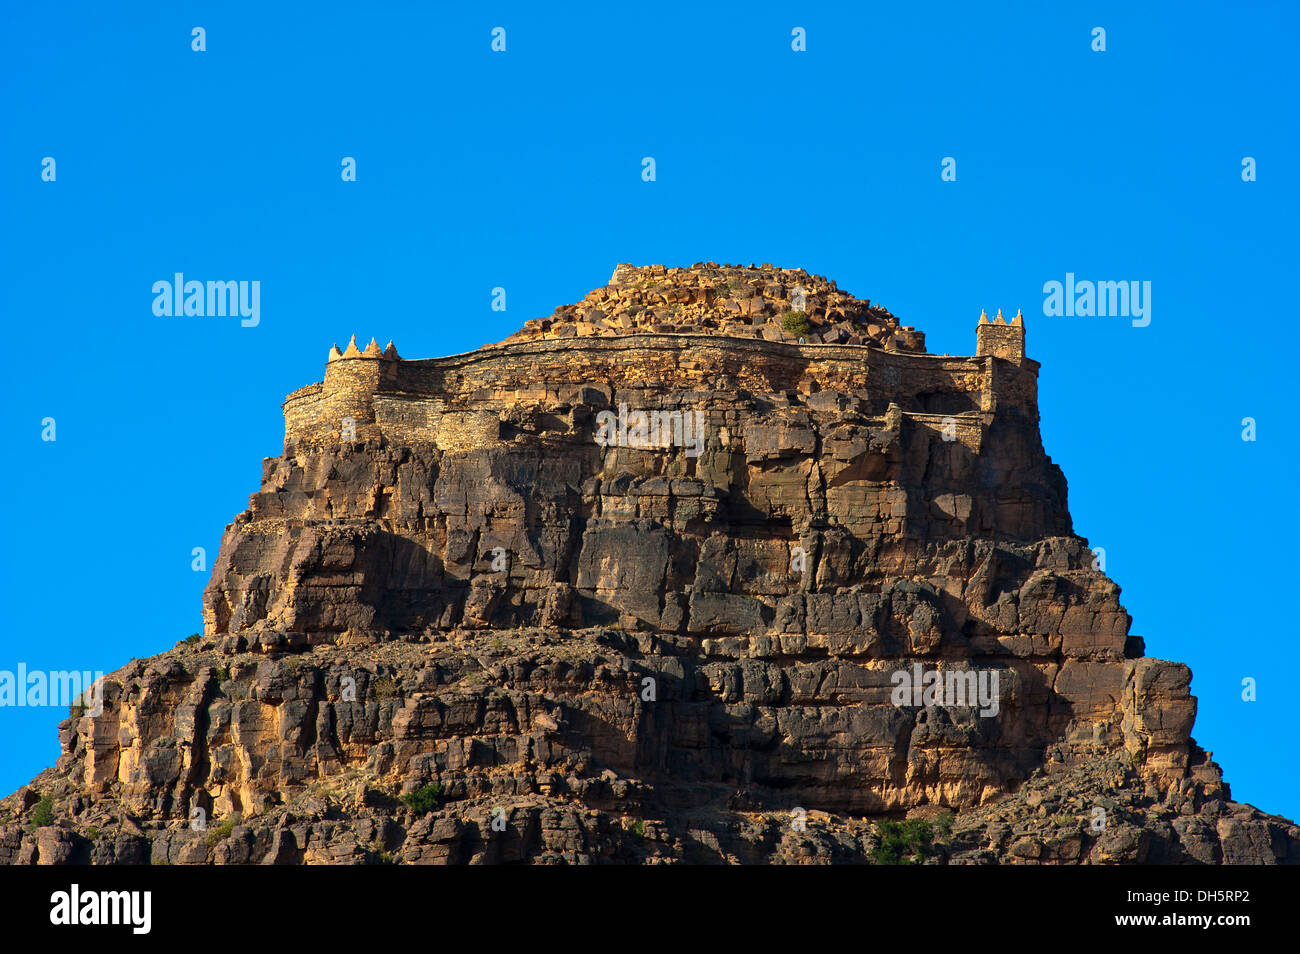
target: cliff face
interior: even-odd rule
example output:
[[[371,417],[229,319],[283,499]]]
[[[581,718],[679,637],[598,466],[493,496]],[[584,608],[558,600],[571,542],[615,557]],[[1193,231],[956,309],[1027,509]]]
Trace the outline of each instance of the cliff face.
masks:
[[[204,603],[204,637],[107,676],[103,713],[65,721],[58,766],[0,805],[0,860],[100,862],[811,861],[891,860],[889,819],[913,819],[904,853],[962,862],[1286,862],[1300,860],[1300,829],[1232,801],[1217,767],[1189,736],[1196,711],[1187,666],[1146,658],[1112,583],[1070,525],[1064,480],[1037,435],[1036,363],[1024,356],[1024,325],[980,320],[974,358],[925,355],[921,335],[807,273],[708,266],[685,270],[620,268],[564,332],[554,320],[466,356],[406,362],[391,348],[332,350],[323,381],[287,398],[285,452],[264,462],[262,487],[226,532]],[[677,324],[638,325],[646,296],[681,302]],[[738,300],[761,333],[738,338],[718,319]],[[53,795],[57,823],[29,830],[23,824],[40,794]],[[789,302],[795,284],[801,318],[751,301]]]

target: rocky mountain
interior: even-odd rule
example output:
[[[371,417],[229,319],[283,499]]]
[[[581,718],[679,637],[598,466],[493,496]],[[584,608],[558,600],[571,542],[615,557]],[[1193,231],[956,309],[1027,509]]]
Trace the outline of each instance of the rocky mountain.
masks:
[[[1191,737],[1196,707],[1187,666],[1147,657],[1111,582],[1070,522],[1065,479],[1039,441],[1036,362],[1026,356],[1024,321],[979,316],[974,356],[928,355],[922,334],[803,270],[708,265],[684,269],[619,265],[610,284],[500,343],[454,357],[404,361],[393,345],[330,349],[323,380],[288,395],[284,452],[264,461],[261,487],[227,529],[203,603],[204,633],[105,677],[102,710],[77,710],[61,725],[59,763],[0,804],[0,860],[16,863],[359,863],[608,862],[1287,863],[1300,861],[1300,828],[1233,800],[1217,766]]]

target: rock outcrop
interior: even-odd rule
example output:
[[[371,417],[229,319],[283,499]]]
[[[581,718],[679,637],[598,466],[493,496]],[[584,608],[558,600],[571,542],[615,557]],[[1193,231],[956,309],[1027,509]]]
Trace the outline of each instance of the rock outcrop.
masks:
[[[264,461],[262,486],[227,530],[204,602],[204,634],[106,677],[103,711],[66,720],[58,765],[0,804],[0,861],[188,863],[858,861],[905,858],[978,863],[1280,863],[1300,861],[1300,829],[1233,801],[1217,767],[1190,736],[1196,710],[1188,667],[1147,657],[1111,582],[1070,524],[1064,477],[1043,451],[1037,427],[1037,363],[1025,356],[1023,321],[980,318],[974,357],[930,356],[920,333],[804,271],[701,265],[688,269],[618,267],[611,284],[502,343],[450,358],[404,361],[393,346],[330,350],[324,380],[288,395],[284,453]],[[43,795],[55,821],[33,828],[30,816]]]
[[[550,317],[530,320],[507,341],[611,336],[650,333],[708,333],[734,337],[836,344],[872,344],[888,350],[925,352],[924,334],[903,325],[883,307],[840,291],[834,282],[799,269],[777,269],[766,263],[760,266],[720,265],[709,261],[688,268],[618,264],[608,284],[589,293],[581,303],[561,306]]]

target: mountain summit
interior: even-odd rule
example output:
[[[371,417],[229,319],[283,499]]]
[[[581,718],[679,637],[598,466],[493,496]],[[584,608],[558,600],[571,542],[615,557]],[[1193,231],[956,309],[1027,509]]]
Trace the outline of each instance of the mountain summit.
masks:
[[[506,341],[625,335],[645,333],[692,333],[793,342],[871,344],[890,350],[925,352],[924,335],[909,326],[903,326],[884,307],[840,291],[834,282],[800,269],[775,268],[769,264],[744,266],[707,263],[684,267],[618,265],[608,284],[591,292],[580,303],[561,306],[548,318],[528,320],[523,329]]]

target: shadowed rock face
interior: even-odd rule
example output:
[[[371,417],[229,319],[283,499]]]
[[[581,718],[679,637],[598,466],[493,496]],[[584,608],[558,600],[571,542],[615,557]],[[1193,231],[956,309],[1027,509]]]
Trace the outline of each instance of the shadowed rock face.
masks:
[[[331,353],[324,380],[286,399],[286,451],[264,462],[262,486],[227,530],[204,602],[204,638],[107,676],[103,712],[65,721],[59,765],[0,805],[0,860],[105,862],[816,861],[880,860],[882,818],[942,820],[936,858],[962,862],[1284,862],[1300,860],[1300,832],[1289,822],[1231,802],[1217,767],[1190,738],[1195,712],[1188,667],[1145,657],[1112,583],[1070,525],[1064,479],[1040,446],[1034,362],[1024,357],[1024,325],[980,323],[975,357],[930,356],[916,349],[729,338],[702,319],[686,332],[554,335],[539,326],[511,341],[452,358],[408,362],[374,348]],[[22,826],[40,795],[53,795],[57,823],[28,831]],[[695,294],[700,268],[651,277]],[[621,265],[610,287],[640,287],[640,271]],[[798,273],[825,310],[830,283]],[[755,283],[784,288],[786,272],[768,269]],[[943,690],[923,691],[938,669]]]

